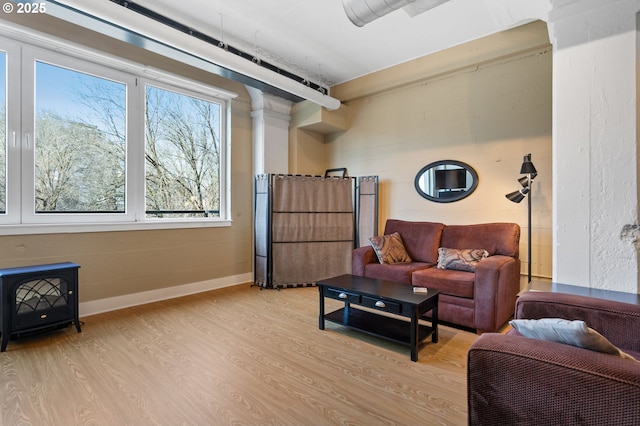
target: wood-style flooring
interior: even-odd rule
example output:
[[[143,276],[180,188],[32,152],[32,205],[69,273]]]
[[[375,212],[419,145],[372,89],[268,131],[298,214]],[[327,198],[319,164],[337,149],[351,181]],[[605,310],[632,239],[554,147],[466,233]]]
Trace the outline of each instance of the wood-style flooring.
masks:
[[[318,291],[316,287],[276,290],[261,290],[247,284],[83,318],[83,333],[77,333],[74,327],[10,341],[6,352],[0,354],[0,425],[415,425],[465,425],[467,421],[466,390],[466,356],[468,348],[477,335],[441,325],[438,344],[428,343],[420,350],[418,362],[410,362],[408,347],[373,338],[329,323],[324,331],[318,330]],[[327,300],[327,311],[341,306],[336,302]]]

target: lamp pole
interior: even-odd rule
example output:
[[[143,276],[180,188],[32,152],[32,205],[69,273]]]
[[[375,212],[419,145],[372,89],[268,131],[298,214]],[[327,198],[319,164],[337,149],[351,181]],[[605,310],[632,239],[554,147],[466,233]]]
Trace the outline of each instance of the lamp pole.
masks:
[[[532,212],[531,187],[533,179],[537,176],[537,171],[531,161],[531,153],[525,155],[523,161],[520,173],[526,175],[526,177],[521,177],[518,181],[523,186],[521,190],[506,194],[506,198],[515,203],[520,203],[524,197],[528,197],[528,212],[527,216],[528,224],[528,239],[527,243],[528,257],[528,283],[531,284],[532,274],[532,256],[531,249],[532,233],[531,218]]]
[[[531,188],[532,180],[531,173],[528,173],[527,178],[528,176],[528,183],[527,185],[529,189],[529,193],[527,194],[528,202],[528,284],[532,283],[531,282],[532,276],[532,255],[531,251],[532,243],[531,244],[532,236],[532,230],[531,221],[532,209]]]

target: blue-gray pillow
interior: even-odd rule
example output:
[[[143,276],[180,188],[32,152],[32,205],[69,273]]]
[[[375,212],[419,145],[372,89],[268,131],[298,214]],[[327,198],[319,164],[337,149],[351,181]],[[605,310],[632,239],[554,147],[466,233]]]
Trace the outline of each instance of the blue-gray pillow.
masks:
[[[595,330],[588,327],[584,321],[578,320],[569,320],[558,318],[545,318],[537,320],[527,319],[520,319],[512,320],[508,323],[523,336],[530,338],[566,344],[591,350],[615,355],[624,358],[635,360],[633,357],[623,352]]]

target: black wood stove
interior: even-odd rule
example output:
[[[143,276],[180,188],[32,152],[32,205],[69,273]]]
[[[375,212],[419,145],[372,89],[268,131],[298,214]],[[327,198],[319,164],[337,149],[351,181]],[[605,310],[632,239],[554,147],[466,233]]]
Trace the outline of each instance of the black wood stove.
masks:
[[[0,269],[0,283],[1,291],[0,310],[1,332],[1,346],[0,351],[4,352],[10,339],[24,335],[75,324],[77,331],[81,332],[78,309],[78,273],[79,265],[69,262],[52,264]]]

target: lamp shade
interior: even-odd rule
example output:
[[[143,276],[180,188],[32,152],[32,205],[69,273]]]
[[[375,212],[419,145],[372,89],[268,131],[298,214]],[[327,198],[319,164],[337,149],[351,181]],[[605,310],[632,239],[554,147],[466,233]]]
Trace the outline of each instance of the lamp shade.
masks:
[[[508,199],[513,202],[518,203],[519,203],[524,199],[525,195],[529,192],[529,188],[525,187],[518,191],[515,191],[511,193],[505,195],[507,199]]]
[[[520,173],[523,174],[537,174],[537,171],[535,167],[531,161],[531,155],[530,153],[526,155],[525,155],[523,159],[523,164],[522,164]]]

